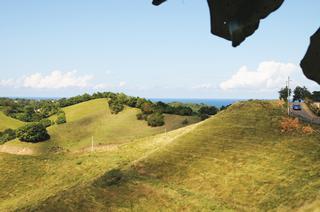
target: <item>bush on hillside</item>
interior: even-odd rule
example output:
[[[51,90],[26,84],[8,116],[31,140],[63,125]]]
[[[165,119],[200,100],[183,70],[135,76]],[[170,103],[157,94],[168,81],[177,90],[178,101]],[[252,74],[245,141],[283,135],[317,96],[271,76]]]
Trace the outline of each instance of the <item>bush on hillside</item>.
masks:
[[[302,132],[305,134],[313,134],[315,130],[309,125],[310,126],[306,126],[302,127]]]
[[[226,105],[227,106],[223,105],[222,105],[219,110],[221,110],[219,111],[225,110],[232,105],[230,104]]]
[[[49,139],[50,139],[50,137],[46,129],[42,124],[38,123],[31,123],[17,129],[17,137],[18,137],[20,141],[35,143],[45,141]]]
[[[5,131],[1,132],[0,133],[0,144],[1,144],[14,139],[16,138],[16,134],[15,130],[11,129],[6,129]]]
[[[173,108],[173,113],[177,115],[186,116],[191,116],[193,114],[193,110],[190,107],[186,106],[178,106]]]
[[[67,122],[65,113],[62,111],[63,112],[59,112],[57,115],[56,124],[61,125],[59,124],[63,124]]]
[[[213,115],[217,114],[218,110],[219,109],[213,106],[203,106],[199,109],[199,113],[202,114]]]
[[[184,119],[182,122],[183,126],[184,125],[190,124],[189,123],[188,119]]]
[[[199,114],[199,117],[202,121],[208,119],[209,117],[209,115],[205,114]]]
[[[154,107],[153,103],[149,102],[146,102],[141,105],[141,109],[144,114],[152,114],[154,111]]]
[[[154,127],[163,126],[165,124],[164,120],[164,116],[162,114],[158,113],[154,113],[154,114],[149,115],[147,119],[148,125]]]
[[[281,132],[293,132],[297,131],[301,128],[300,123],[298,118],[295,118],[286,117],[282,118],[282,119],[280,123],[280,126]]]
[[[123,110],[124,109],[124,105],[119,101],[115,99],[111,100],[109,102],[109,107],[111,111],[112,114],[117,114]]]
[[[41,119],[39,123],[43,125],[43,126],[47,128],[48,127],[52,126],[54,123],[54,122],[48,119],[42,119],[42,121]]]
[[[147,120],[148,115],[146,114],[140,113],[139,112],[136,116],[138,120]]]

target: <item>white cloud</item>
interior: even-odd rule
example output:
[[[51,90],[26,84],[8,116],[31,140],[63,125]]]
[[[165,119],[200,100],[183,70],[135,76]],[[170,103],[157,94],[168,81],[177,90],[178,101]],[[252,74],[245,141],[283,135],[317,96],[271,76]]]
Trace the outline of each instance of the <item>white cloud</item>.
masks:
[[[193,89],[209,89],[213,88],[213,85],[209,83],[203,83],[205,84],[196,85],[191,88]]]
[[[272,61],[267,61],[259,64],[257,70],[251,71],[245,66],[241,67],[230,79],[220,83],[220,88],[224,90],[237,89],[249,89],[266,90],[270,90],[278,88],[282,86],[286,80],[288,76],[289,76],[299,69],[295,64],[289,63],[283,63]]]
[[[14,87],[16,83],[16,80],[12,79],[9,79],[5,80],[0,80],[0,86],[3,87]]]
[[[123,87],[126,86],[127,83],[124,81],[123,81],[119,83],[119,87]]]
[[[89,86],[89,81],[93,79],[93,76],[89,75],[82,75],[82,76],[77,74],[77,71],[72,71],[64,73],[60,71],[52,71],[49,75],[44,75],[40,73],[32,74],[23,78],[22,82],[22,86],[28,88],[40,88],[55,89],[73,87],[84,88]]]

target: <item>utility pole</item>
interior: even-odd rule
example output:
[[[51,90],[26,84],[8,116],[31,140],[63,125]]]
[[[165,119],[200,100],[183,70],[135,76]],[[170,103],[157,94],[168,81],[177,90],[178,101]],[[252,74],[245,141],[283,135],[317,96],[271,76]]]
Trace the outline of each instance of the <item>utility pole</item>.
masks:
[[[287,103],[288,116],[290,116],[290,78],[288,75],[287,86],[287,90],[288,94]]]

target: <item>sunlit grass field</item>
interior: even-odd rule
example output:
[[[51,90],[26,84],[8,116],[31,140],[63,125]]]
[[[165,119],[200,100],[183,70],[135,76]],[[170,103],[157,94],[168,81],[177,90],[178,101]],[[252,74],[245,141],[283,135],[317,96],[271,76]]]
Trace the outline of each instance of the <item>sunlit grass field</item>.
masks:
[[[130,142],[124,142],[119,138],[118,142],[122,143],[118,148],[100,152],[68,152],[35,156],[23,156],[0,154],[0,211],[16,210],[29,211],[269,211],[277,211],[316,210],[320,199],[320,135],[315,133],[309,135],[298,132],[282,133],[279,128],[281,119],[285,114],[285,110],[275,102],[263,101],[249,101],[238,103],[208,120],[173,131],[155,135],[151,132],[143,138],[136,137]],[[78,149],[82,146],[74,141]],[[163,129],[151,129],[159,132]],[[314,130],[319,128],[313,125]]]
[[[200,121],[198,117],[186,117],[174,115],[166,115],[165,120],[167,125],[160,127],[152,128],[147,125],[147,122],[137,120],[136,115],[139,111],[138,109],[126,107],[125,110],[116,115],[111,114],[109,108],[107,99],[97,99],[64,108],[68,123],[60,125],[54,125],[48,128],[48,131],[51,137],[49,141],[36,144],[24,143],[17,140],[5,143],[4,147],[15,150],[18,147],[37,154],[46,153],[52,151],[85,151],[91,147],[91,143],[93,138],[95,148],[99,148],[104,145],[117,145],[135,140],[136,139],[158,134],[166,131],[170,131],[184,126],[182,123],[184,119],[187,119],[190,124]],[[57,116],[53,116],[50,120],[55,120]]]
[[[24,124],[23,122],[16,119],[14,119],[10,117],[7,116],[0,111],[0,131],[4,131],[4,130],[9,128],[14,129],[15,129],[23,125]]]

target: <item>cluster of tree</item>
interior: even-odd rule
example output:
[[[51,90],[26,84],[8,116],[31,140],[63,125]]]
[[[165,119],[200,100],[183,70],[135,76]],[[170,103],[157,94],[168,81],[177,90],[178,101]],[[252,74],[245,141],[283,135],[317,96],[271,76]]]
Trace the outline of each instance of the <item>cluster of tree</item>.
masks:
[[[17,129],[16,133],[17,139],[18,137],[20,141],[27,142],[35,143],[45,141],[50,139],[50,136],[47,131],[45,127],[40,123],[30,123],[26,125]]]
[[[60,107],[65,107],[77,104],[88,101],[92,99],[94,99],[93,96],[86,93],[85,94],[76,96],[74,97],[67,98],[63,98],[58,100],[57,101]]]
[[[11,129],[7,129],[2,132],[0,132],[0,144],[2,144],[8,141],[12,140],[16,138],[16,134],[15,130]]]
[[[18,99],[0,98],[0,105],[3,109],[3,111],[6,115],[19,120],[26,122],[37,122],[54,114],[59,110],[59,104],[56,102],[52,100],[38,100]]]
[[[304,86],[302,87],[298,86],[294,89],[293,94],[294,92],[293,97],[293,101],[298,101],[300,102],[307,99],[311,99],[312,97],[312,95],[310,91]]]
[[[301,87],[302,86],[297,86],[293,91],[293,101],[300,101],[298,102],[305,101],[309,101],[316,102],[320,101],[320,91],[315,91],[311,93],[305,86]],[[287,101],[292,92],[292,91],[290,88],[289,90],[287,86],[283,88],[279,91],[279,99],[282,100]]]
[[[16,138],[20,138],[18,139],[25,142],[34,142],[32,143],[48,140],[50,137],[47,132],[46,128],[55,124],[55,122],[48,119],[43,119],[38,122],[30,123],[26,125],[15,130],[11,129],[7,129],[2,132],[0,132],[0,144],[2,144],[8,141],[12,140]],[[56,123],[59,124],[66,123],[65,115],[64,112],[60,112],[57,119]]]

